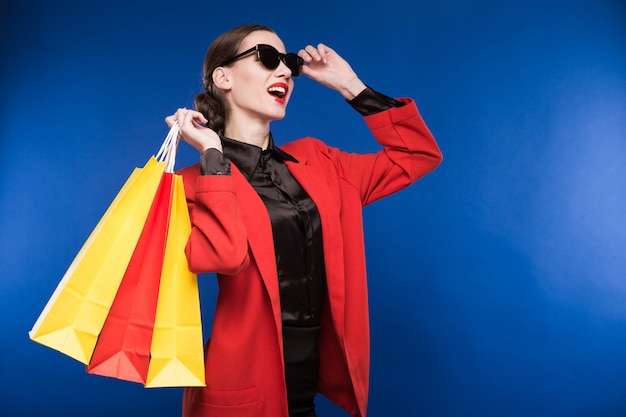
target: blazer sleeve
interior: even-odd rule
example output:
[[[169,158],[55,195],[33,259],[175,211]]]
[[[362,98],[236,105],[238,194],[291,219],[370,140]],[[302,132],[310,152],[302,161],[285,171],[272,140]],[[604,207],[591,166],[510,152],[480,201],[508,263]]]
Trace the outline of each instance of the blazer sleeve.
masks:
[[[199,164],[179,171],[183,179],[192,228],[186,248],[186,253],[190,270],[195,273],[216,272],[221,274],[232,275],[239,273],[247,267],[249,262],[247,234],[237,199],[234,177],[229,175],[200,175]]]
[[[413,99],[400,99],[405,105],[364,117],[365,121],[376,139],[384,148],[375,154],[356,154],[343,152],[333,148],[328,150],[339,175],[358,190],[363,206],[408,186],[436,168],[442,162],[442,154],[434,138],[422,118]]]

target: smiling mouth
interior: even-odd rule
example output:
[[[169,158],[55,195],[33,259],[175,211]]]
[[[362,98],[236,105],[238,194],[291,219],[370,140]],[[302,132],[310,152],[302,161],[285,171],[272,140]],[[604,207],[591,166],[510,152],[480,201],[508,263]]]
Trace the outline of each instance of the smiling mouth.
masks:
[[[276,84],[271,86],[267,89],[268,93],[280,99],[282,99],[286,96],[287,92],[287,87],[284,85],[280,84]]]

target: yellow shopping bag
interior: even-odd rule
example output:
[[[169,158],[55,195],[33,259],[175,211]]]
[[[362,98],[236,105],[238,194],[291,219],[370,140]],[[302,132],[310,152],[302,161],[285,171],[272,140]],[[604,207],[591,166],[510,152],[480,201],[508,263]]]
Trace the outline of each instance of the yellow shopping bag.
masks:
[[[49,300],[29,334],[32,340],[57,350],[85,364],[89,363],[98,337],[142,230],[166,164],[152,157],[144,167],[135,169],[101,219],[77,255]]]
[[[169,223],[161,281],[159,291],[156,315],[150,352],[151,357],[145,387],[183,386],[205,386],[203,343],[197,276],[189,271],[185,252],[185,248],[191,229],[182,176],[174,175]]]

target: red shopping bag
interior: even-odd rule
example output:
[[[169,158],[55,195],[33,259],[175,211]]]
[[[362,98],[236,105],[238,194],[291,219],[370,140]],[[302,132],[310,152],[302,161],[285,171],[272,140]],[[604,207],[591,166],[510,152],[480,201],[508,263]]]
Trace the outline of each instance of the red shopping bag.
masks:
[[[171,200],[173,174],[164,173],[162,177],[143,229],[96,344],[95,349],[87,368],[87,372],[141,383],[145,384],[150,358],[150,349],[157,305],[160,281],[165,249]]]

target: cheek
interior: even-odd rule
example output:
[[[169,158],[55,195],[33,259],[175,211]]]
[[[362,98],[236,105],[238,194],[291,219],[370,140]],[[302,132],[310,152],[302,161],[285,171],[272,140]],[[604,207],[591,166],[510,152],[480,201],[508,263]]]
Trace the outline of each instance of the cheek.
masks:
[[[287,97],[288,100],[294,93],[295,89],[295,84],[292,79],[291,82],[289,84],[289,89]]]

